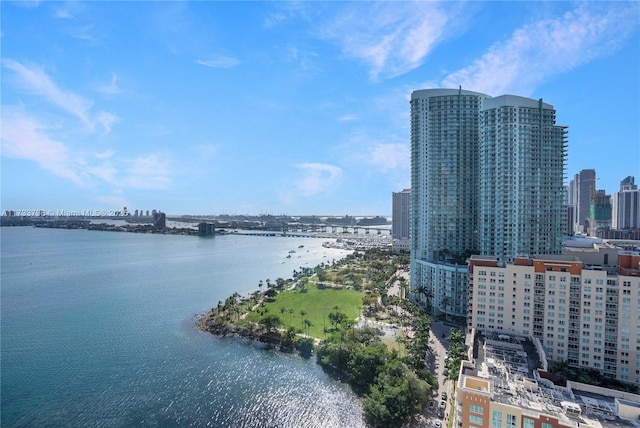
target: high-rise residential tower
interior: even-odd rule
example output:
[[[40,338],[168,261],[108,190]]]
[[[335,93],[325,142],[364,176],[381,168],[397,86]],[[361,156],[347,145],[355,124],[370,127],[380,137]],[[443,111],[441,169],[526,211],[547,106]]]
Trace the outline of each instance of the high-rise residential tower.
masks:
[[[566,151],[566,128],[555,124],[555,109],[542,101],[508,95],[492,98],[485,94],[459,89],[414,90],[411,97],[412,189],[411,233],[412,237],[411,282],[414,300],[423,304],[435,314],[441,313],[466,317],[468,276],[466,260],[471,254],[482,254],[510,260],[519,255],[560,254],[565,212],[563,208],[563,180]]]
[[[392,192],[392,232],[393,248],[398,251],[410,251],[410,203],[411,189],[404,189],[402,192]]]
[[[591,201],[596,194],[596,173],[595,169],[585,169],[576,174],[572,180],[573,196],[573,201],[575,208],[575,229],[577,232],[584,233],[588,232],[587,227],[589,223],[590,213],[590,207]]]
[[[479,136],[479,115],[483,100],[490,97],[484,94],[460,89],[431,89],[414,91],[411,96],[411,281],[414,298],[434,312],[438,311],[465,316],[467,300],[467,271],[465,258],[478,250],[477,218],[478,162],[477,152]]]
[[[640,191],[635,183],[634,176],[629,176],[620,182],[620,191],[614,193],[613,198],[612,229],[631,229],[640,228]]]
[[[566,210],[563,206],[564,189],[563,184],[566,149],[566,127],[556,125],[555,112],[552,105],[520,96],[505,95],[484,100],[480,120],[480,134],[478,152],[479,166],[479,241],[481,254],[495,256],[503,260],[511,260],[518,255],[561,254]]]

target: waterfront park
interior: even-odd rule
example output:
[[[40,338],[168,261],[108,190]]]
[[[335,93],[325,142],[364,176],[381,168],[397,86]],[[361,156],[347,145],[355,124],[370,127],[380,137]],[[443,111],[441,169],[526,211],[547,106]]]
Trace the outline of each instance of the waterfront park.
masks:
[[[235,336],[255,340],[273,347],[283,352],[297,352],[304,358],[314,358],[331,376],[347,382],[362,399],[364,417],[371,426],[400,427],[421,413],[438,389],[438,381],[425,366],[425,356],[429,351],[430,317],[408,300],[408,256],[395,254],[386,249],[375,248],[362,252],[355,252],[340,260],[294,271],[292,278],[259,281],[255,292],[243,297],[236,293],[221,301],[198,321],[200,328],[221,336]],[[453,366],[450,373],[458,373]]]

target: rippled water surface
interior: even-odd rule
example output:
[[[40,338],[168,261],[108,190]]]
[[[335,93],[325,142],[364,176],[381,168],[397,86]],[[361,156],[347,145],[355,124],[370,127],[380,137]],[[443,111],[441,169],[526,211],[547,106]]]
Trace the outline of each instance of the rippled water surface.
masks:
[[[131,234],[127,233],[6,227],[1,229],[1,426],[85,426],[108,427],[155,426],[268,427],[363,427],[360,404],[346,386],[328,378],[315,362],[266,350],[242,340],[217,338],[194,328],[195,317],[236,291],[245,294],[256,290],[259,280],[289,278],[293,269],[343,257],[346,252],[323,248],[319,239],[240,236],[218,236],[210,240],[185,236]],[[285,258],[294,249],[293,258]]]

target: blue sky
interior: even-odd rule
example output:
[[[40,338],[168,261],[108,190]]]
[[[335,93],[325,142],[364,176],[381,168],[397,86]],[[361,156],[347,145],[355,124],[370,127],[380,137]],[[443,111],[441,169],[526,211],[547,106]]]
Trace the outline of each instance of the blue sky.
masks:
[[[617,192],[620,180],[631,174],[640,182],[640,2],[609,2],[30,2],[1,2],[1,88],[2,210],[62,210],[159,209],[170,214],[249,214],[390,215],[391,193],[410,187],[409,98],[413,90],[440,87],[459,87],[492,95],[512,94],[543,99],[557,109],[557,123],[569,126],[568,178],[584,168],[596,168],[599,188]]]

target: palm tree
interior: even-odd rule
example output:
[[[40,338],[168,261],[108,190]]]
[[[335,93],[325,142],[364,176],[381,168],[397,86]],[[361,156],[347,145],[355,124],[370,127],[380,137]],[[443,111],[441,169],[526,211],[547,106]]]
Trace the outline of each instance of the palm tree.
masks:
[[[308,332],[308,327],[312,326],[312,324],[308,319],[304,319],[303,321],[305,329],[305,334],[309,333]]]
[[[436,308],[430,308],[432,307],[432,303],[431,301],[433,297],[433,293],[431,289],[421,285],[418,286],[414,288],[414,293],[420,294],[424,296],[426,300],[426,304],[427,310],[428,308],[434,309]]]
[[[300,314],[303,319],[306,314],[307,316],[307,312],[305,310],[301,310],[300,313]],[[304,331],[304,320],[302,320],[303,329]]]

